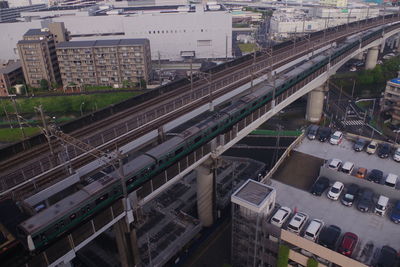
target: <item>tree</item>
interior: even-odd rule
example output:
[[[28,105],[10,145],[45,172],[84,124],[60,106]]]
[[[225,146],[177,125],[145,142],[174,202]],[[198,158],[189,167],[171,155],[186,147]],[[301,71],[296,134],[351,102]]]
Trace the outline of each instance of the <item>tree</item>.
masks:
[[[40,86],[41,90],[48,90],[49,88],[49,82],[45,79],[41,79],[40,82]]]

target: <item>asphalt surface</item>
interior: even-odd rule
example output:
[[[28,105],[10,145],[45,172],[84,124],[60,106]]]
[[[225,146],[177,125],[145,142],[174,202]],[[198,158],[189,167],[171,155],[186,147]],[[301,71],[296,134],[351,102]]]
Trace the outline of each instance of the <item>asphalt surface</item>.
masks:
[[[384,245],[388,245],[400,251],[400,231],[399,226],[390,221],[386,216],[381,217],[371,213],[364,213],[360,212],[354,207],[347,207],[343,205],[338,201],[333,201],[327,198],[325,193],[320,197],[314,196],[308,192],[280,182],[273,180],[272,185],[277,191],[276,202],[282,206],[286,206],[294,210],[304,212],[309,215],[309,220],[316,219],[322,219],[326,226],[333,224],[339,226],[342,231],[342,235],[346,232],[352,232],[358,235],[360,242],[358,249],[354,254],[354,258],[358,258],[361,249],[369,240],[374,243],[375,249],[379,249]]]

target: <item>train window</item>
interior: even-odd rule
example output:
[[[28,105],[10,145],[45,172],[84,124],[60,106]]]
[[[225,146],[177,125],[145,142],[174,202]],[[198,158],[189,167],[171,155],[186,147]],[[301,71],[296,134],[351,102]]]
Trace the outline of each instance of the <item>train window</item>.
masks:
[[[107,193],[103,195],[97,199],[96,200],[95,202],[97,206],[99,204],[108,198],[108,193]]]
[[[85,208],[81,208],[81,213],[84,214],[86,213],[86,209]]]
[[[218,129],[218,126],[214,126],[216,127],[213,127],[211,131],[214,132]]]
[[[242,109],[240,112],[240,114],[241,114],[245,113],[246,109]]]
[[[175,151],[175,156],[181,153],[182,151],[183,153],[183,147],[180,148]]]
[[[136,176],[133,177],[127,180],[126,185],[128,185],[132,183],[136,178]]]
[[[86,211],[89,212],[91,210],[90,205],[87,205],[86,207]]]
[[[193,140],[195,141],[193,142],[198,143],[201,139],[202,136],[201,135],[197,137]]]
[[[76,218],[76,214],[74,213],[69,216],[69,217],[71,221],[75,219]]]

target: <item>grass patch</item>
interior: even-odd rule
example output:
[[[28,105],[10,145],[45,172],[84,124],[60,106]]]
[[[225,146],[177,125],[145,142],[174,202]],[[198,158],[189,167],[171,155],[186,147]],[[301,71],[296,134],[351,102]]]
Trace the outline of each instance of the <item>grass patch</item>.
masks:
[[[278,256],[277,267],[286,267],[288,266],[289,254],[289,247],[285,245],[280,245],[279,248]]]
[[[318,263],[315,259],[311,258],[310,257],[307,261],[307,267],[318,267]]]
[[[45,97],[23,98],[16,99],[19,114],[35,114],[34,107],[37,106],[42,105],[46,115],[52,116],[56,114],[59,116],[59,114],[63,115],[80,114],[81,108],[83,113],[93,111],[122,101],[137,95],[141,92],[115,92],[115,93],[83,95],[63,96]],[[5,116],[4,106],[8,113],[15,113],[11,100],[6,99],[1,101],[0,116]]]
[[[242,44],[238,44],[238,45],[240,49],[243,53],[247,53],[254,52],[256,49],[257,51],[256,44],[250,43],[244,44],[246,43],[240,43]]]
[[[15,142],[19,141],[24,139],[23,138],[22,133],[20,128],[1,128],[0,131],[0,142]],[[25,134],[27,137],[35,135],[39,133],[40,129],[37,127],[23,127]]]

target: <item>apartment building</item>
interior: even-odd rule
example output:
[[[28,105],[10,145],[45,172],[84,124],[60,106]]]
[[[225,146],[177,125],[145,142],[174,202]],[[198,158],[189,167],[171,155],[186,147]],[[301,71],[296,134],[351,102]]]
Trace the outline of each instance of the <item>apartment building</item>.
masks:
[[[20,61],[16,61],[10,60],[11,61],[0,62],[0,96],[8,96],[9,94],[9,90],[10,88],[18,83],[23,81],[23,74]]]
[[[141,80],[148,81],[151,70],[151,64],[150,43],[148,39],[117,39],[115,40],[77,41],[60,43],[57,47],[57,55],[60,68],[61,76],[64,88],[81,88],[85,85],[100,85],[117,87],[123,87],[133,85],[141,85]]]
[[[49,28],[35,29],[30,29],[24,34],[23,39],[17,43],[18,51],[22,66],[26,83],[33,87],[40,87],[40,82],[42,79],[46,80],[51,84],[61,84],[61,78],[58,65],[56,51],[56,43],[68,41],[68,34],[63,23],[50,23]]]
[[[381,110],[382,112],[386,112],[388,114],[392,117],[392,124],[396,124],[400,123],[400,78],[396,78],[389,81],[387,83],[381,105]]]

